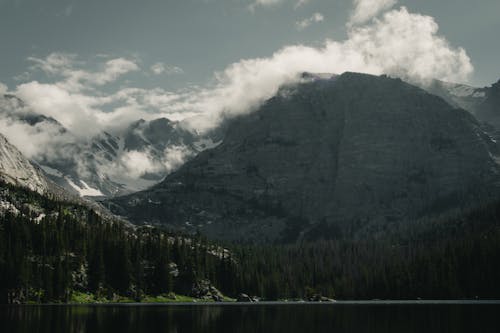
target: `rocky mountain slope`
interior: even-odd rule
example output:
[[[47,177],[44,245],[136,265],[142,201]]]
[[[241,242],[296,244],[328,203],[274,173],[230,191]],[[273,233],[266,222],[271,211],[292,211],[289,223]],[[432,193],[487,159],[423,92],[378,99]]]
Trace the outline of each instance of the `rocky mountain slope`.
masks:
[[[486,125],[486,127],[491,126],[495,128],[494,134],[500,130],[500,80],[496,83],[489,87],[478,88],[462,84],[451,83],[435,80],[431,85],[422,87],[431,93],[441,97],[450,104],[457,107],[465,109],[475,116],[478,120]]]
[[[127,217],[134,223],[161,224],[190,231],[199,230],[214,238],[261,241],[294,240],[311,233],[320,225],[334,233],[379,232],[392,224],[446,211],[452,208],[479,200],[495,192],[499,178],[499,168],[495,160],[496,143],[485,134],[475,119],[465,111],[451,106],[442,99],[396,79],[352,73],[346,73],[337,77],[311,77],[297,86],[283,87],[278,95],[268,101],[257,111],[234,120],[229,126],[223,143],[200,154],[157,185],[146,191],[114,199],[105,203],[113,212]]]
[[[500,80],[487,89],[484,101],[482,102],[478,111],[477,112],[477,118],[492,124],[497,130],[500,130]]]
[[[185,130],[180,123],[161,118],[148,121],[142,119],[134,122],[127,127],[110,133],[104,131],[88,139],[83,139],[75,136],[56,120],[33,112],[23,101],[13,95],[2,95],[0,99],[0,121],[2,129],[6,127],[10,128],[9,134],[17,138],[21,134],[14,129],[21,128],[34,136],[39,135],[52,137],[49,144],[31,157],[41,167],[52,181],[74,194],[87,197],[106,197],[124,194],[147,188],[159,182],[169,173],[202,150],[213,147],[218,144],[220,135],[216,132],[201,135]]]
[[[50,187],[46,179],[41,170],[33,165],[29,160],[25,158],[19,150],[9,143],[5,137],[0,134],[0,180],[7,183],[24,187],[41,194],[45,194],[49,192]]]

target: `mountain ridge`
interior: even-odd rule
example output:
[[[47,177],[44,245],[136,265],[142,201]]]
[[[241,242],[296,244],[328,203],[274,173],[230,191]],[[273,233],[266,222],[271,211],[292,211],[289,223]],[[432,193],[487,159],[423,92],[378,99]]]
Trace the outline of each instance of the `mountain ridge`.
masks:
[[[444,210],[456,200],[466,201],[475,196],[484,198],[498,180],[499,168],[492,156],[494,143],[481,129],[478,122],[466,111],[454,108],[440,98],[400,80],[357,73],[345,73],[338,77],[319,78],[290,87],[285,87],[256,112],[233,120],[221,145],[201,153],[151,189],[105,202],[115,213],[126,216],[136,223],[164,224],[193,232],[197,229],[214,238],[279,240],[287,235],[296,238],[313,226],[323,222],[341,229],[371,229],[370,224],[380,227],[388,223],[417,218],[429,210]]]

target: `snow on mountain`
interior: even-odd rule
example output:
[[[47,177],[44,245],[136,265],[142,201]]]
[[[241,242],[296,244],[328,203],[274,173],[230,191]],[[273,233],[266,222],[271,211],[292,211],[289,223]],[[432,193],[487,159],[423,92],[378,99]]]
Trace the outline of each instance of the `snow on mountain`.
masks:
[[[186,161],[205,149],[213,148],[221,142],[219,133],[204,135],[200,135],[184,128],[183,124],[164,118],[149,120],[140,119],[121,129],[113,129],[111,133],[104,131],[90,138],[77,137],[54,119],[35,113],[21,100],[13,95],[0,95],[0,129],[7,138],[42,169],[50,180],[76,195],[90,197],[112,197],[145,189],[156,184]]]
[[[451,105],[460,108],[464,109],[474,115],[477,116],[480,110],[481,106],[484,102],[487,94],[488,88],[478,88],[463,84],[446,82],[437,80],[435,80],[428,86],[424,86],[423,88],[431,93],[441,97]]]
[[[82,187],[79,186],[74,183],[71,179],[67,178],[66,178],[69,184],[78,192],[80,196],[85,197],[101,197],[105,195],[99,190],[94,188],[92,188],[82,180],[79,181],[82,185]]]

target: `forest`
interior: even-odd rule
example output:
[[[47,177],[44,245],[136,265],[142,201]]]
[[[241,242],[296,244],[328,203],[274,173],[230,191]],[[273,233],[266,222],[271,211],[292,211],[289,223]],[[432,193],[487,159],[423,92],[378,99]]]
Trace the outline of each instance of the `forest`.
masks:
[[[16,213],[5,211],[0,215],[0,303],[42,303],[75,302],[75,295],[91,295],[93,301],[146,301],[156,296],[180,295],[200,297],[194,290],[204,280],[226,296],[215,301],[235,299],[242,293],[256,296],[264,300],[317,300],[320,296],[338,299],[500,299],[500,267],[491,263],[500,262],[500,203],[495,203],[401,226],[394,226],[390,231],[371,237],[358,238],[345,235],[336,238],[326,237],[285,244],[262,245],[221,243],[209,241],[200,234],[185,235],[149,226],[139,227],[105,217],[88,207],[41,196],[23,189],[3,186],[3,191],[9,191],[9,196],[24,202],[23,208]],[[33,207],[43,208],[46,213],[42,215],[33,214]]]

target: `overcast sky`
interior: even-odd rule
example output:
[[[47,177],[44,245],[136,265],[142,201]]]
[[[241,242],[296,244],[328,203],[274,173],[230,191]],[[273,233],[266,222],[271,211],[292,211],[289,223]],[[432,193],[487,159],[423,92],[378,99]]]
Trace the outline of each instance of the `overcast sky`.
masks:
[[[242,59],[271,56],[275,51],[292,44],[319,45],[327,39],[342,40],[346,38],[346,25],[352,12],[352,0],[139,0],[0,0],[0,80],[12,89],[18,84],[36,79],[41,81],[48,80],[43,72],[30,70],[34,63],[29,58],[43,58],[54,52],[76,54],[88,70],[99,65],[99,55],[118,58],[134,59],[142,69],[126,76],[134,85],[146,88],[157,87],[176,89],[195,84],[205,84],[213,78],[213,72],[222,70],[228,65]],[[476,85],[489,85],[500,78],[500,44],[498,34],[500,30],[500,0],[471,1],[467,0],[401,0],[396,6],[406,5],[409,11],[433,16],[440,27],[439,34],[446,37],[452,47],[463,47],[472,61],[474,70],[469,82]]]

